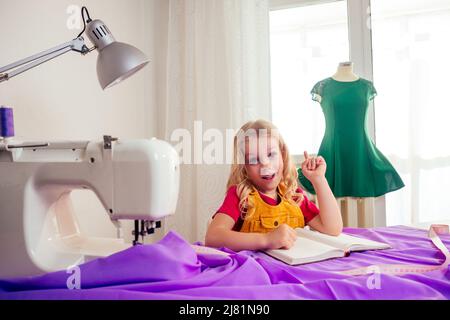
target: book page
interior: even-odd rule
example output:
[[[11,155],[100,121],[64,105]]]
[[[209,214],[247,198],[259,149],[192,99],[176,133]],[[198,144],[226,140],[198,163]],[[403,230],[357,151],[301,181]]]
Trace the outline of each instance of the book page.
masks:
[[[348,235],[343,233],[338,236],[332,236],[321,233],[317,231],[312,231],[308,229],[295,228],[296,231],[299,237],[305,237],[312,240],[318,241],[325,244],[347,251],[361,251],[366,250],[385,249],[392,248],[387,244],[383,243]]]
[[[341,250],[323,243],[319,242],[303,237],[298,237],[293,247],[289,249],[283,249],[267,250],[266,253],[287,263],[292,264],[299,264],[313,262],[335,257],[343,257],[345,253]]]

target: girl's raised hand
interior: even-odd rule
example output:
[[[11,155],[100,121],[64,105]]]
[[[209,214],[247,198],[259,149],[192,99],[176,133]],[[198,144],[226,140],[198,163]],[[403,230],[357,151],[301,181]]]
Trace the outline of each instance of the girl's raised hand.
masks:
[[[317,179],[325,176],[326,168],[326,163],[323,157],[320,156],[316,158],[317,157],[310,157],[307,152],[308,151],[304,151],[305,161],[302,163],[302,167],[301,165],[303,175],[310,181],[313,182]]]

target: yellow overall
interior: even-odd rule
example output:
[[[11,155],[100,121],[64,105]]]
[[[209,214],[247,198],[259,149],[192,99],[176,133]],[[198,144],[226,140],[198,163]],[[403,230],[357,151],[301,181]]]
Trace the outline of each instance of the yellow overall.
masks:
[[[261,197],[258,191],[254,190],[249,196],[249,202],[254,204],[254,206],[250,211],[251,216],[245,219],[240,230],[242,232],[255,233],[268,233],[282,224],[287,224],[293,228],[303,228],[305,225],[304,216],[299,206],[292,204],[280,193],[279,194],[281,201],[278,205],[274,206],[267,204]]]

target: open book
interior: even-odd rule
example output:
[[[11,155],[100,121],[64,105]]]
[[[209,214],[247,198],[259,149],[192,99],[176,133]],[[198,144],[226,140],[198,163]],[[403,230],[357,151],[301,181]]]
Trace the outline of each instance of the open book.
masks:
[[[334,258],[343,257],[347,255],[352,251],[360,251],[386,249],[392,248],[387,244],[378,242],[352,236],[341,233],[339,236],[331,236],[307,229],[295,228],[298,237],[293,247],[289,249],[284,249],[266,250],[265,253],[286,263],[292,265],[304,264]]]

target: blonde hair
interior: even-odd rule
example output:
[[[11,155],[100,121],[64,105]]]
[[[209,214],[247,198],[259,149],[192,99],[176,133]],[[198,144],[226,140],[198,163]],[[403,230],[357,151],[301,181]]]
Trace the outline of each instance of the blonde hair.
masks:
[[[241,149],[239,140],[242,135],[246,136],[249,131],[256,132],[258,138],[261,131],[266,132],[268,136],[275,137],[278,141],[281,154],[284,166],[280,183],[278,187],[286,200],[293,204],[299,205],[303,200],[303,195],[297,192],[298,186],[298,174],[295,166],[292,160],[287,146],[282,137],[279,133],[277,128],[270,122],[263,120],[257,120],[248,122],[244,124],[234,138],[234,142],[233,163],[231,167],[231,172],[227,184],[227,190],[232,186],[236,186],[239,199],[239,208],[242,219],[248,219],[252,216],[254,204],[250,200],[249,195],[255,189],[252,183],[248,178],[244,161],[242,161],[242,152],[246,152]]]

